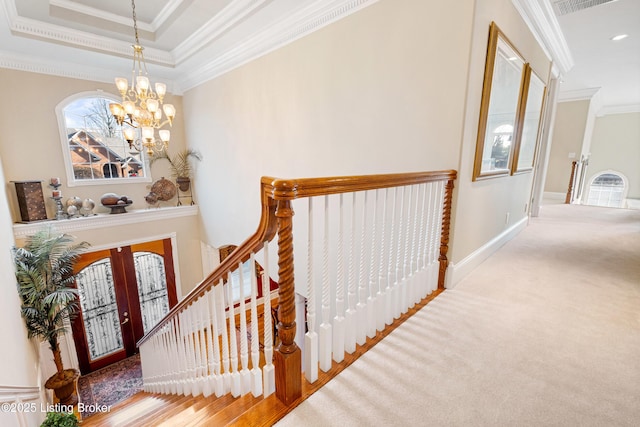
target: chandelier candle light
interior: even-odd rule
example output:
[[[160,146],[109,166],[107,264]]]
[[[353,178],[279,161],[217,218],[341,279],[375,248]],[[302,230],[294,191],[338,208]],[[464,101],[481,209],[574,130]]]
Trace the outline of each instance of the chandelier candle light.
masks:
[[[171,104],[163,104],[163,99],[166,93],[166,84],[159,82],[155,83],[155,92],[151,87],[143,52],[144,48],[140,45],[136,17],[134,0],[132,0],[133,19],[135,39],[133,59],[132,79],[130,86],[127,79],[122,77],[116,77],[115,82],[122,98],[122,103],[110,103],[110,111],[120,125],[126,124],[130,127],[123,129],[124,137],[132,148],[141,149],[140,145],[136,143],[136,133],[135,128],[141,128],[141,145],[146,148],[148,155],[152,156],[154,151],[161,152],[167,148],[170,138],[170,130],[160,129],[167,124],[171,126],[176,113],[175,107]],[[155,138],[155,129],[158,129],[159,140]],[[163,122],[163,110],[166,118]]]

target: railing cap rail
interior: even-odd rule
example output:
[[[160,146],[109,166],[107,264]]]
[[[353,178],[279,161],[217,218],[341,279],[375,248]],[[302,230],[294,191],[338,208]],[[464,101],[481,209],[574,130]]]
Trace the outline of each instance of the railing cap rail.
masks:
[[[276,200],[291,200],[300,198],[369,190],[424,183],[449,179],[456,179],[457,172],[453,170],[405,173],[332,177],[287,179],[268,177],[263,177],[262,182],[266,187],[271,189],[271,197]]]

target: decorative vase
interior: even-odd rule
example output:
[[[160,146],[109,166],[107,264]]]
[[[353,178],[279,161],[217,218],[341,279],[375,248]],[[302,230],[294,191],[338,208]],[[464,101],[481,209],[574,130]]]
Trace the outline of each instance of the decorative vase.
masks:
[[[74,405],[78,403],[78,397],[76,391],[76,381],[81,373],[74,369],[67,369],[63,371],[63,377],[59,379],[57,373],[48,379],[45,384],[45,388],[53,390],[60,403],[63,405]]]
[[[190,178],[188,177],[177,177],[176,179],[176,183],[178,187],[182,192],[186,192],[189,191],[190,185]]]

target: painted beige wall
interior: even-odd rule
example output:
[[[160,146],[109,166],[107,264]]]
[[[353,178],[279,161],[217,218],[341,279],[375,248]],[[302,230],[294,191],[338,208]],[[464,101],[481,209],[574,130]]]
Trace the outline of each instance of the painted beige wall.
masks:
[[[620,172],[626,176],[629,182],[629,192],[627,198],[640,199],[640,113],[628,113],[626,114],[614,114],[596,118],[592,140],[590,157],[587,175],[587,183],[591,182],[595,175],[608,170]]]
[[[57,119],[54,109],[63,99],[80,92],[101,90],[115,94],[115,85],[5,69],[0,69],[0,91],[13,102],[0,104],[0,124],[3,130],[0,136],[0,154],[5,172],[5,190],[8,196],[1,200],[7,200],[14,222],[20,218],[14,186],[10,180],[44,180],[43,189],[46,198],[50,190],[46,184],[51,176],[59,177],[63,180],[62,193],[65,198],[73,196],[93,199],[97,204],[96,213],[109,213],[107,209],[99,205],[101,195],[108,192],[128,195],[134,202],[128,209],[147,209],[144,197],[149,191],[150,183],[138,183],[67,187]],[[99,230],[74,233],[78,238],[89,241],[94,246],[112,244],[122,241],[137,240],[173,232],[177,232],[182,290],[185,294],[202,279],[202,269],[199,239],[200,222],[196,215],[169,220],[152,222]],[[175,104],[179,113],[172,128],[171,152],[185,146],[182,97],[167,96],[167,101]],[[159,162],[152,167],[152,178],[157,179],[163,176],[169,176],[166,162]],[[55,217],[53,201],[46,199],[49,219]]]
[[[501,177],[472,182],[475,151],[488,37],[490,22],[494,21],[514,46],[542,79],[546,82],[550,63],[510,0],[488,0],[477,3],[474,16],[468,80],[467,97],[461,155],[459,165],[459,178],[456,184],[457,194],[453,215],[453,238],[450,260],[455,264],[464,260],[477,250],[526,217],[533,177],[531,172],[518,175]]]
[[[583,145],[591,101],[587,100],[578,100],[558,103],[548,168],[545,184],[545,192],[560,193],[566,193],[570,178],[572,161],[579,161],[583,149]],[[576,157],[570,160],[568,153],[575,153]]]
[[[190,145],[202,151],[205,159],[198,173],[196,184],[207,240],[215,246],[241,242],[255,230],[259,216],[259,180],[261,176],[305,177],[415,171],[457,168],[460,154],[473,7],[474,1],[428,2],[409,0],[383,0],[240,68],[185,93],[184,100],[187,139]]]
[[[11,253],[11,249],[14,245],[11,215],[7,205],[3,203],[0,207],[0,273],[0,321],[3,325],[0,329],[0,342],[4,343],[4,347],[0,352],[0,376],[0,386],[39,387],[39,382],[37,377],[38,371],[37,347],[27,339],[27,331],[20,313],[20,300],[16,288],[15,270]],[[6,196],[4,188],[0,188],[0,200]],[[0,178],[4,175],[0,164]]]

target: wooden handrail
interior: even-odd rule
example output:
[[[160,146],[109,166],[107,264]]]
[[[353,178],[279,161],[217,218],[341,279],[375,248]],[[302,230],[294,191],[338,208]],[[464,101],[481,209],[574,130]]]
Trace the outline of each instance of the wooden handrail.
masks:
[[[274,356],[274,361],[276,372],[276,395],[284,403],[288,405],[301,396],[301,353],[294,341],[296,331],[295,316],[295,288],[293,266],[293,241],[292,218],[294,213],[291,204],[292,200],[301,198],[405,186],[440,181],[446,181],[443,204],[440,254],[438,259],[440,263],[438,285],[439,289],[444,289],[444,276],[448,263],[447,258],[453,186],[457,174],[455,170],[442,171],[318,178],[284,179],[265,177],[261,178],[261,218],[256,232],[235,249],[217,268],[181,301],[152,329],[138,343],[138,347],[165,326],[170,320],[220,282],[227,274],[236,269],[239,264],[248,260],[251,254],[260,251],[266,242],[270,241],[278,234],[279,297],[278,320],[278,331],[281,342]]]
[[[261,184],[261,202],[262,212],[259,225],[255,233],[234,250],[228,257],[224,259],[216,269],[177,304],[173,307],[161,321],[138,341],[137,346],[141,345],[164,326],[168,322],[180,312],[187,307],[221,281],[228,272],[232,271],[237,267],[239,263],[247,261],[250,257],[250,253],[259,251],[263,247],[264,243],[272,240],[276,232],[276,221],[275,212],[276,202],[270,196],[271,192],[271,187],[265,184],[264,177]]]

